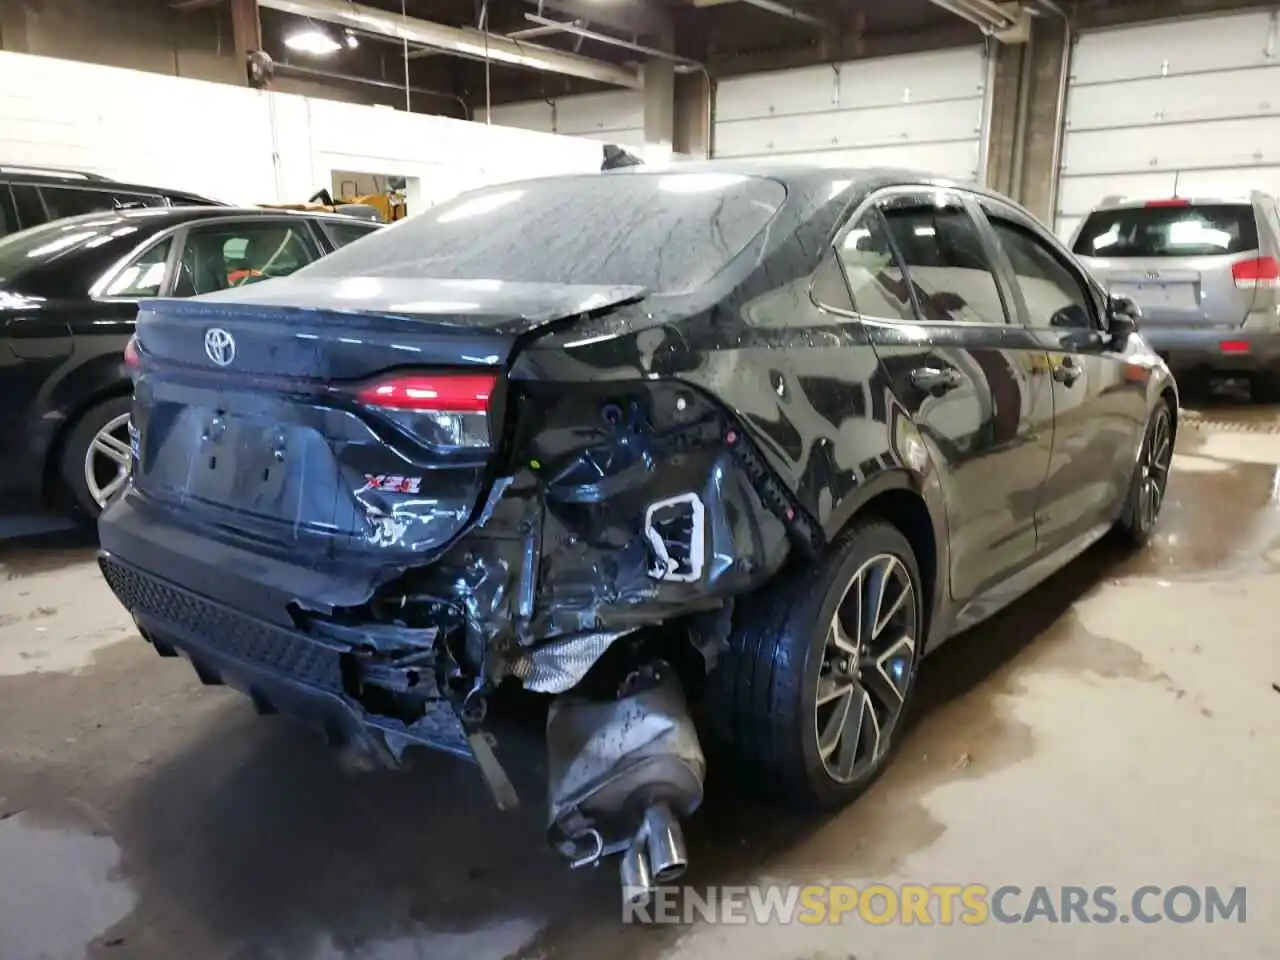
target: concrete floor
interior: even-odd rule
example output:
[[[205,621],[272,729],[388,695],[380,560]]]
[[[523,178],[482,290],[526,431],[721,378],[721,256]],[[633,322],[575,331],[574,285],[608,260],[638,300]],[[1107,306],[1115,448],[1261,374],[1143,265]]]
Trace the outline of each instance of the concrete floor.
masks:
[[[68,537],[0,543],[0,958],[234,958],[496,960],[500,958],[709,958],[726,952],[740,960],[1078,957],[1279,957],[1277,895],[1280,860],[1280,659],[1277,655],[1280,577],[1280,412],[1218,408],[1184,430],[1157,544],[1136,558],[1099,547],[1010,610],[946,647],[924,668],[920,717],[893,768],[858,804],[826,822],[800,823],[747,799],[737,784],[714,781],[704,808],[690,824],[691,884],[841,881],[1113,886],[1126,893],[1144,884],[1249,886],[1246,924],[931,927],[903,926],[622,927],[614,869],[569,874],[543,846],[540,757],[515,767],[523,809],[499,814],[469,767],[428,755],[404,773],[371,772],[344,762],[285,720],[258,718],[239,696],[198,686],[184,662],[159,659],[136,637],[93,566],[91,547]]]

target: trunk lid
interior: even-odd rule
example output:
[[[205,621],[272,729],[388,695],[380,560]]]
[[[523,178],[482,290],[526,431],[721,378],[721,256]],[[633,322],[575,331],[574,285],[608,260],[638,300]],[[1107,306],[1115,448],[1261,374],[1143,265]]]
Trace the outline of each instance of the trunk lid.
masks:
[[[506,364],[519,339],[557,320],[621,305],[644,295],[640,288],[357,279],[306,282],[289,278],[195,300],[156,300],[143,305],[138,318],[134,362],[134,486],[139,496],[179,509],[187,517],[282,554],[420,554],[438,550],[459,533],[482,505],[492,481],[490,466],[502,427]]]

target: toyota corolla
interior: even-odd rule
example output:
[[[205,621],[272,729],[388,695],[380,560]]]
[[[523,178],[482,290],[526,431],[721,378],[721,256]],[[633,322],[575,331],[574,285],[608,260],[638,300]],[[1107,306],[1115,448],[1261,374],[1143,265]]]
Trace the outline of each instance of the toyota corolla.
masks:
[[[775,792],[808,809],[834,809],[855,799],[893,756],[923,657],[1046,577],[1109,532],[1140,546],[1156,525],[1171,461],[1179,403],[1170,373],[1141,339],[1132,302],[1108,298],[1051,233],[1021,208],[996,195],[905,172],[707,167],[552,178],[481,189],[385,229],[285,278],[193,299],[144,302],[128,357],[135,384],[131,481],[100,518],[102,573],[159,654],[186,656],[202,680],[241,689],[261,712],[292,714],[395,765],[408,747],[432,747],[474,762],[504,807],[516,801],[486,726],[486,705],[505,684],[548,695],[549,841],[575,866],[618,854],[626,896],[639,899],[686,867],[680,823],[702,800],[705,736],[718,737]],[[695,696],[709,723],[690,721]]]

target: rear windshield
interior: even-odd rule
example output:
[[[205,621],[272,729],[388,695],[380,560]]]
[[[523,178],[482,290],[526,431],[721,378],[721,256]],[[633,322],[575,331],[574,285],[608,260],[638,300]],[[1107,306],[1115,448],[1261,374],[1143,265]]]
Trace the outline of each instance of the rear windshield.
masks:
[[[711,172],[661,174],[620,172],[505,184],[470,192],[422,214],[381,229],[359,243],[341,249],[298,273],[313,278],[370,277],[485,280],[534,283],[637,285],[658,293],[687,293],[714,277],[761,232],[785,200],[785,189],[776,180]]]
[[[1088,216],[1074,245],[1074,252],[1080,256],[1114,258],[1145,258],[1207,256],[1239,253],[1258,249],[1258,236],[1252,206],[1247,204],[1202,205],[1141,207],[1096,211]]]

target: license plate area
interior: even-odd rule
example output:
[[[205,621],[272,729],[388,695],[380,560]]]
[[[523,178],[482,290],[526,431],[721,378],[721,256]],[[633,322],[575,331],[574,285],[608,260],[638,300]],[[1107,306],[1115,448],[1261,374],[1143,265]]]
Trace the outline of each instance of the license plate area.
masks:
[[[334,492],[337,478],[329,442],[313,429],[290,424],[271,423],[238,415],[210,413],[200,437],[199,449],[193,459],[187,492],[191,497],[265,517],[282,520],[301,520],[306,512],[302,508],[310,487]]]
[[[1111,288],[1112,293],[1130,296],[1142,309],[1195,310],[1199,308],[1199,283],[1180,281],[1164,282],[1153,281],[1136,283],[1114,283]]]

